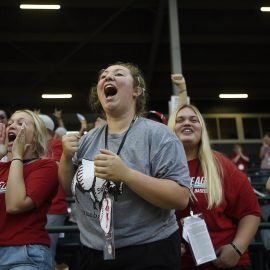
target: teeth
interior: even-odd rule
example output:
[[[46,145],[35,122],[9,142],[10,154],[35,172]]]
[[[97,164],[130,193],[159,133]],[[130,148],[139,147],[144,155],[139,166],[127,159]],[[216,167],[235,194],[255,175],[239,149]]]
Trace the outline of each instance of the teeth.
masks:
[[[105,97],[107,98],[107,97],[116,95],[117,93],[117,88],[116,90],[115,86],[111,85],[106,85],[104,88]]]

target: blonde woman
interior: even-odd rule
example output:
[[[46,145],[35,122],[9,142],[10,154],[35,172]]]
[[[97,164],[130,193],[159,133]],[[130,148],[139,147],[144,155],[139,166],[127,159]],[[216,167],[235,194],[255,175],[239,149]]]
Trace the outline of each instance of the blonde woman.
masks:
[[[18,110],[10,118],[6,126],[0,122],[0,157],[7,155],[9,161],[5,162],[0,162],[0,262],[0,269],[18,269],[27,270],[31,269],[48,270],[52,270],[52,258],[49,248],[50,242],[48,234],[45,229],[46,219],[46,215],[52,199],[58,187],[57,170],[57,165],[53,160],[40,158],[46,153],[47,146],[46,129],[41,119],[33,112],[29,110]]]
[[[247,249],[258,228],[260,221],[260,210],[258,202],[254,192],[246,176],[228,159],[219,153],[212,151],[205,123],[201,114],[195,106],[184,104],[179,106],[176,112],[170,116],[169,126],[175,133],[184,146],[189,168],[191,178],[190,187],[194,194],[194,198],[190,203],[190,207],[182,211],[177,211],[177,217],[181,228],[180,220],[185,217],[189,216],[189,211],[192,210],[194,214],[202,213],[206,223],[217,257],[215,261],[204,264],[198,267],[194,264],[190,250],[188,245],[182,246],[182,256],[181,269],[215,269],[219,268],[242,269],[252,269],[250,260]]]

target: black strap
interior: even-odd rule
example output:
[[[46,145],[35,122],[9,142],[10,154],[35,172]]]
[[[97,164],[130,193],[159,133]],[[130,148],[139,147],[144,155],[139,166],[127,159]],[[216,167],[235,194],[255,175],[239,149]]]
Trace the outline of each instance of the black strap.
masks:
[[[113,183],[112,181],[108,181],[107,185],[107,189],[109,193],[110,193],[114,196],[114,200],[117,200],[117,196],[121,194],[122,194],[123,186],[123,182],[119,182]],[[127,137],[128,133],[132,127],[137,117],[134,117],[129,126],[129,127],[125,133],[119,146],[117,153],[117,155],[119,155],[122,149]],[[108,149],[108,125],[106,125],[105,130],[105,149]]]
[[[136,119],[136,117],[134,117],[129,126],[128,130],[126,131],[120,144],[117,152],[117,155],[119,155],[125,142],[127,135]],[[105,130],[105,149],[108,149],[108,125],[106,125]]]

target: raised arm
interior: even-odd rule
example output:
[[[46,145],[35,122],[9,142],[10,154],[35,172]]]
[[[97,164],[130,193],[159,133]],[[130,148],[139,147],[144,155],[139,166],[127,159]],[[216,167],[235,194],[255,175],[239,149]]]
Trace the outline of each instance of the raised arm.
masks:
[[[55,109],[54,111],[54,115],[57,121],[58,127],[65,127],[64,122],[62,118],[62,111],[60,110]]]
[[[74,167],[72,162],[72,158],[77,151],[79,146],[79,135],[75,134],[67,134],[69,135],[64,135],[62,139],[63,151],[60,161],[58,172],[58,175],[59,181],[63,188],[67,196],[72,194],[71,193],[71,187],[72,179],[74,175],[75,172]]]
[[[181,106],[187,104],[187,91],[185,79],[183,75],[181,74],[171,74],[171,79],[174,84],[175,84],[179,91],[179,106]]]

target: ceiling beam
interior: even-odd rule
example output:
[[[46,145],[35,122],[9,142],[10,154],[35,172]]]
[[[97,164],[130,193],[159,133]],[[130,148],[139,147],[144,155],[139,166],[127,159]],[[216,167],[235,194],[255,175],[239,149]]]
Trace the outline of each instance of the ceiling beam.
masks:
[[[247,0],[228,0],[224,1],[210,0],[203,0],[205,1],[197,0],[178,0],[178,2],[181,6],[181,9],[194,9],[203,10],[207,9],[211,10],[222,9],[234,10],[241,9],[239,10],[248,9],[252,9],[257,8],[261,1]],[[60,2],[62,9],[65,8],[98,8],[102,9],[111,8],[121,7],[127,1],[123,0],[101,0],[97,1],[81,0],[67,0]],[[142,9],[156,7],[158,4],[156,0],[137,0],[133,3],[132,8],[138,8]],[[8,7],[19,8],[19,4],[17,0],[0,0],[0,7]],[[35,3],[39,4],[52,4],[52,0],[35,0]],[[58,2],[53,2],[54,4]]]
[[[198,63],[190,64],[184,64],[185,72],[200,72],[204,73],[211,72],[225,72],[232,73],[236,72],[243,73],[249,72],[262,73],[269,73],[269,64],[265,63],[265,64],[260,63],[260,64],[253,63],[251,64],[241,64],[237,63],[227,64],[214,64],[208,63],[207,65]],[[15,71],[24,73],[31,72],[46,72],[51,70],[55,63],[42,63],[42,64],[19,62],[6,62],[0,61],[0,72],[8,72]],[[97,68],[97,63],[90,63],[85,64],[79,63],[71,63],[73,64],[66,65],[61,68],[61,72],[71,72],[75,73],[80,72],[93,72],[96,76]],[[155,65],[155,72],[168,72],[168,66],[160,65]],[[102,61],[99,61],[98,64],[102,66]],[[104,65],[108,64],[104,61]],[[146,74],[148,71],[146,69]]]
[[[270,44],[270,36],[263,33],[253,34],[199,34],[195,34],[181,33],[181,44],[190,44],[190,43],[199,45],[202,44]],[[55,43],[80,43],[84,42],[89,35],[89,33],[82,34],[78,34],[72,33],[73,34],[61,33],[14,33],[0,32],[0,44],[9,42],[24,43]],[[91,39],[90,43],[93,44],[105,43],[110,44],[140,44],[151,43],[152,39],[150,35],[146,34],[131,34],[126,33],[120,34],[106,34],[99,33],[95,38]],[[159,38],[159,42],[168,44],[169,42],[168,36],[166,34]]]

